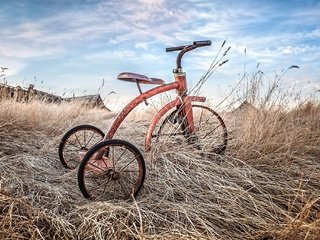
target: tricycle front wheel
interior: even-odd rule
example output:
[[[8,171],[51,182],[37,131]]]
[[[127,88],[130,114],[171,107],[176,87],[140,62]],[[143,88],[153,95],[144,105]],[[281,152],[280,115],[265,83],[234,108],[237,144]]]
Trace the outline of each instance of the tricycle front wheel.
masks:
[[[188,134],[188,130],[185,126],[185,120],[181,111],[177,109],[167,115],[161,124],[154,138],[154,145],[161,150],[168,148],[170,150],[174,150],[176,148],[181,151],[185,151],[191,147],[200,150],[204,153],[211,153],[223,155],[226,149],[228,140],[228,135],[226,126],[219,114],[210,108],[205,106],[193,104],[192,107],[195,132],[193,135]]]

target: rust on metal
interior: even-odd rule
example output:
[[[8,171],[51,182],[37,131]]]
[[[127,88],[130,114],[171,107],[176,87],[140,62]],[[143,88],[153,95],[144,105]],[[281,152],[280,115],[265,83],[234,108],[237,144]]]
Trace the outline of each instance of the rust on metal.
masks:
[[[177,106],[182,104],[181,99],[179,98],[177,98],[164,106],[164,107],[155,114],[152,119],[147,132],[145,136],[145,150],[146,152],[150,151],[151,147],[151,141],[152,135],[157,124],[162,117],[169,111],[173,108]],[[186,96],[184,100],[184,101],[192,103],[190,102],[205,102],[206,100],[206,98],[205,97],[193,96]]]
[[[150,78],[144,75],[128,72],[122,72],[124,73],[120,73],[117,78],[119,80],[131,82],[138,82],[144,84],[150,84],[161,85],[165,84],[165,81],[161,79],[155,78]]]
[[[180,96],[184,95],[184,93],[185,95],[187,91],[186,74],[183,72],[179,73],[174,73],[175,80],[179,85],[179,86],[176,90],[177,94]]]
[[[109,129],[103,140],[111,139],[120,125],[129,113],[137,106],[144,101],[151,97],[164,92],[176,89],[180,86],[177,82],[172,82],[174,83],[165,84],[149,90],[138,96],[125,106],[121,112],[118,115]]]
[[[182,97],[183,103],[182,107],[183,115],[184,116],[186,116],[185,121],[186,121],[187,131],[188,129],[187,134],[193,134],[195,131],[193,120],[193,114],[191,101],[190,97],[184,96]]]

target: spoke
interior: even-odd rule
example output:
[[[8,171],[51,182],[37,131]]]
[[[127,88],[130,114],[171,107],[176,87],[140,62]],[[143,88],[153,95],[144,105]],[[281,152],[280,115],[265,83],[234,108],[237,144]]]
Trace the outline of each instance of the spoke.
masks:
[[[95,132],[93,132],[89,140],[84,147],[87,148],[87,147],[91,141],[92,139],[95,134]]]
[[[219,125],[216,127],[208,133],[206,134],[204,134],[206,135],[202,137],[202,139],[206,138],[206,137],[217,129],[218,129],[220,125]]]
[[[140,171],[138,170],[123,170],[120,172],[133,172],[138,173]]]
[[[102,160],[106,167],[108,168],[108,167],[107,163],[106,163],[104,158],[102,156]]]
[[[206,125],[210,120],[210,117],[208,117],[208,118],[205,122]]]
[[[185,135],[181,132],[177,133],[178,132],[175,133],[163,134],[157,136],[181,136]]]
[[[75,134],[76,139],[80,146],[80,150],[82,148],[82,144],[81,144],[79,139],[77,135],[76,134],[75,132],[74,136]]]
[[[98,182],[99,185],[95,187],[92,187],[91,190],[92,191],[96,189],[99,189],[101,186],[106,185],[109,183],[110,177],[106,180],[108,181],[102,181],[100,185]]]
[[[122,185],[120,179],[118,182],[121,188],[125,194],[126,196],[129,192],[130,194],[130,189],[129,191]]]
[[[115,198],[115,184],[113,182],[113,198]]]
[[[101,199],[106,191],[110,178],[109,178],[107,182],[107,184],[106,182],[102,192],[99,197],[96,198],[96,200]]]
[[[84,145],[86,142],[86,130],[83,131],[84,139]]]
[[[113,168],[114,172],[115,170],[115,165],[114,156],[115,158],[114,152],[114,148],[112,148],[112,156]]]
[[[68,143],[73,146],[76,147],[76,148],[81,150],[81,146],[79,149],[79,146],[74,143],[72,143],[67,140],[66,143]]]
[[[65,150],[64,153],[68,153],[72,152],[76,154],[77,154],[80,149],[67,149],[69,150]]]
[[[123,167],[122,168],[119,172],[120,173],[121,172],[129,165],[134,161],[138,159],[136,157],[127,164]]]
[[[101,178],[103,176],[108,176],[109,179],[110,177],[110,172],[109,169],[107,174],[100,175],[96,175],[93,173],[92,172],[92,176],[88,176],[87,174],[86,178],[95,179]]]
[[[198,129],[200,129],[202,119],[203,111],[204,110],[201,110],[200,121],[199,119]]]
[[[102,171],[105,171],[107,169],[103,169],[101,168],[96,165],[92,164],[93,163],[88,162],[88,164]]]
[[[115,170],[115,165],[119,162],[122,157],[127,150],[125,147],[123,151],[120,156],[121,157],[118,157],[117,161],[113,163],[114,167]]]

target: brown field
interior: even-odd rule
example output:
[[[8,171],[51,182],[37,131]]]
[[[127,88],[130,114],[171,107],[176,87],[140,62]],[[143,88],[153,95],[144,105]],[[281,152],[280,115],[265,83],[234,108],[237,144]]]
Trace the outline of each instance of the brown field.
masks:
[[[225,156],[221,157],[217,156],[206,157],[195,151],[178,151],[174,149],[163,151],[150,161],[150,156],[145,156],[147,171],[144,187],[135,201],[115,203],[109,202],[93,202],[83,198],[77,185],[77,171],[69,171],[62,166],[58,158],[57,149],[60,139],[67,130],[73,126],[85,123],[94,125],[106,131],[115,114],[96,109],[91,110],[70,104],[55,105],[41,102],[21,103],[10,101],[1,101],[0,109],[0,239],[208,239],[320,239],[320,101],[310,101],[290,109],[260,105],[254,110],[250,109],[241,112],[222,114],[231,136]],[[116,137],[132,142],[143,150],[143,130],[148,125],[152,111],[142,117],[138,112],[133,113],[120,129]]]

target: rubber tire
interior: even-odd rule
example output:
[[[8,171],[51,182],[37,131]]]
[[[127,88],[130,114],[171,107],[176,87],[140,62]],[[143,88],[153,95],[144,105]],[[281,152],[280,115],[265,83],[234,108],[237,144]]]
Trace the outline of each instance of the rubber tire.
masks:
[[[219,149],[217,153],[216,151],[217,154],[222,155],[224,154],[227,147],[228,141],[228,134],[226,126],[223,120],[217,112],[210,108],[202,105],[193,104],[192,107],[192,108],[196,107],[204,109],[210,112],[216,117],[223,129],[223,143]],[[175,121],[175,117],[176,113],[177,113],[178,109],[176,109],[168,115],[163,121],[160,126],[157,133],[157,141],[159,137],[162,129],[163,129],[164,125],[170,121]],[[181,123],[182,129],[185,123]],[[183,131],[185,130],[181,129],[183,133]],[[175,124],[177,122],[174,122],[174,123]]]
[[[101,135],[102,139],[105,135],[103,132],[103,131],[96,127],[91,125],[79,125],[77,126],[72,128],[68,131],[65,134],[62,138],[60,142],[58,151],[59,157],[60,160],[63,166],[69,169],[74,169],[69,167],[64,158],[63,149],[64,151],[64,146],[66,141],[71,135],[80,130],[86,130],[90,129],[95,131],[96,132]]]
[[[87,163],[90,159],[91,156],[99,149],[108,145],[115,145],[117,146],[126,145],[134,151],[139,157],[140,158],[135,158],[141,163],[138,165],[142,167],[142,176],[140,184],[132,196],[136,197],[143,185],[145,178],[145,173],[146,171],[145,166],[145,162],[142,153],[132,144],[126,141],[117,139],[110,139],[101,142],[95,145],[91,148],[89,150],[85,155],[79,166],[78,173],[78,185],[82,194],[85,198],[91,198],[90,194],[87,192],[84,181],[84,171]]]

